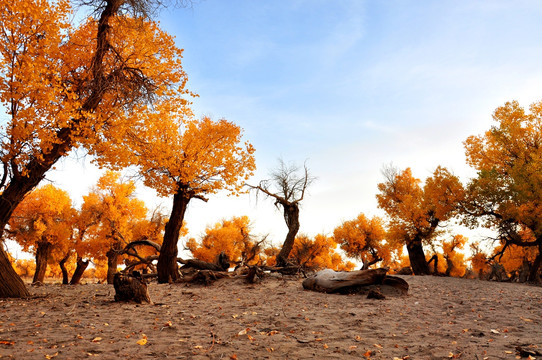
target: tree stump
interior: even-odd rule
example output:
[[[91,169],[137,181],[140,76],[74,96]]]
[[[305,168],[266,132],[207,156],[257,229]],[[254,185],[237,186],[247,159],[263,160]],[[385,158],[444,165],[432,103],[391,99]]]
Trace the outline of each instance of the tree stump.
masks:
[[[113,284],[115,289],[115,301],[134,301],[138,303],[147,303],[152,304],[148,291],[146,282],[144,281],[139,272],[135,271],[131,275],[127,275],[119,273],[114,274]]]

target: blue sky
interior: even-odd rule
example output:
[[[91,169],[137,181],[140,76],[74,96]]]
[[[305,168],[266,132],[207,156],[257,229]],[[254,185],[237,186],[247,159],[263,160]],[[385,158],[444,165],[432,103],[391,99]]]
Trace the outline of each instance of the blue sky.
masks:
[[[201,96],[193,101],[196,114],[231,120],[244,128],[246,138],[255,146],[258,169],[252,183],[264,179],[279,157],[302,164],[305,159],[316,180],[303,204],[301,214],[301,232],[311,235],[330,232],[344,220],[350,220],[362,212],[370,216],[383,214],[376,208],[377,183],[383,180],[380,171],[385,164],[392,163],[399,168],[412,167],[415,176],[425,179],[439,163],[465,179],[473,173],[465,164],[462,141],[489,128],[493,110],[508,100],[518,100],[525,107],[542,98],[542,1],[424,1],[300,0],[248,1],[200,0],[188,8],[171,8],[162,11],[157,18],[166,31],[176,36],[177,45],[185,49],[183,66],[189,77],[189,87]],[[253,220],[255,231],[261,234],[269,233],[275,243],[281,243],[287,231],[281,215],[269,201],[249,195],[234,198],[218,195],[206,203],[193,202],[189,209],[186,220],[193,236],[201,234],[206,225],[234,215],[247,215]],[[89,165],[74,165],[72,161],[64,161],[50,178],[62,186],[70,188],[76,202],[97,180],[97,171]],[[140,195],[149,203],[161,203],[167,208],[171,199],[159,199],[150,191],[140,189]]]

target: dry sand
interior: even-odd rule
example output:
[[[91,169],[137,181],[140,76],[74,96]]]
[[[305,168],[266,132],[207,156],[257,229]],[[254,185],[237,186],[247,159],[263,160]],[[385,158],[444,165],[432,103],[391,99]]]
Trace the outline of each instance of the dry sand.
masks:
[[[361,295],[333,295],[304,291],[301,285],[302,279],[268,277],[260,284],[248,285],[237,279],[223,279],[210,286],[149,284],[149,292],[155,305],[141,305],[113,302],[114,290],[111,285],[93,284],[74,286],[49,285],[29,288],[35,297],[29,300],[0,299],[0,358],[24,359],[261,359],[443,359],[450,358],[473,359],[516,359],[518,346],[542,352],[542,288],[512,283],[501,283],[451,278],[406,276],[410,288],[408,296],[389,296],[384,300],[370,300]]]

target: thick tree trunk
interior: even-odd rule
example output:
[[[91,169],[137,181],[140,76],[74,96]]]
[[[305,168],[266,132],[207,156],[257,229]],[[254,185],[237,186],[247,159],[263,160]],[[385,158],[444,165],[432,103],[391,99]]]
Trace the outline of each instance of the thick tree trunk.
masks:
[[[0,298],[5,298],[7,297],[18,298],[28,297],[31,296],[22,280],[15,271],[12,266],[6,253],[0,243]]]
[[[50,255],[52,248],[52,244],[45,240],[43,240],[37,243],[36,256],[35,254],[36,263],[36,269],[34,274],[33,283],[43,283],[48,263],[48,259]]]
[[[446,276],[450,276],[453,269],[454,269],[454,265],[450,258],[448,256],[446,259],[447,266],[446,273],[445,271]]]
[[[530,272],[528,278],[528,282],[533,283],[540,283],[541,281],[539,273],[540,268],[542,264],[542,242],[538,247],[539,252],[534,261],[530,269]]]
[[[30,191],[42,180],[44,172],[28,178],[19,177],[12,179],[9,184],[4,190],[0,196],[0,234],[2,234],[14,210],[24,197]],[[27,297],[30,295],[22,280],[15,271],[12,266],[7,255],[0,245],[0,280],[0,298],[9,297]]]
[[[71,251],[68,251],[64,258],[61,259],[59,263],[60,269],[61,267],[62,277],[62,284],[65,285],[69,284],[69,275],[65,265],[69,258],[71,254]]]
[[[299,208],[297,203],[291,203],[287,204],[282,204],[284,211],[284,215],[288,228],[288,232],[286,238],[280,251],[277,257],[277,265],[279,267],[288,265],[288,258],[292,249],[294,245],[295,239],[300,227],[299,218]]]
[[[89,264],[89,260],[85,261],[81,258],[83,257],[78,257],[77,260],[77,264],[71,279],[70,284],[71,285],[78,285],[85,271]]]
[[[157,265],[158,281],[160,283],[167,283],[177,281],[179,277],[177,261],[178,250],[177,243],[187,207],[191,198],[192,197],[181,189],[174,196],[173,201],[173,205],[170,217],[165,227],[164,238],[159,256]]]
[[[415,275],[429,275],[430,271],[429,272],[429,267],[427,263],[421,241],[414,240],[407,245],[407,249],[412,270]]]
[[[112,248],[106,253],[107,259],[107,283],[109,284],[113,284],[115,273],[117,273],[118,259],[118,252],[113,248]]]

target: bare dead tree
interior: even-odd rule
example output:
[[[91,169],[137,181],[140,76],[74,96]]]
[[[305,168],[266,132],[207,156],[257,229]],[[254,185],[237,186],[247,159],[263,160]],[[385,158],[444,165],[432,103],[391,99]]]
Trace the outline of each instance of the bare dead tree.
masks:
[[[296,235],[300,229],[299,216],[299,204],[304,198],[307,188],[315,179],[310,174],[305,162],[302,169],[293,163],[287,164],[281,159],[279,159],[279,166],[270,172],[270,179],[263,180],[256,186],[247,184],[246,186],[275,200],[275,205],[279,210],[282,206],[285,221],[288,228],[288,233],[281,249],[277,257],[277,266],[288,266],[288,257],[293,247]]]

